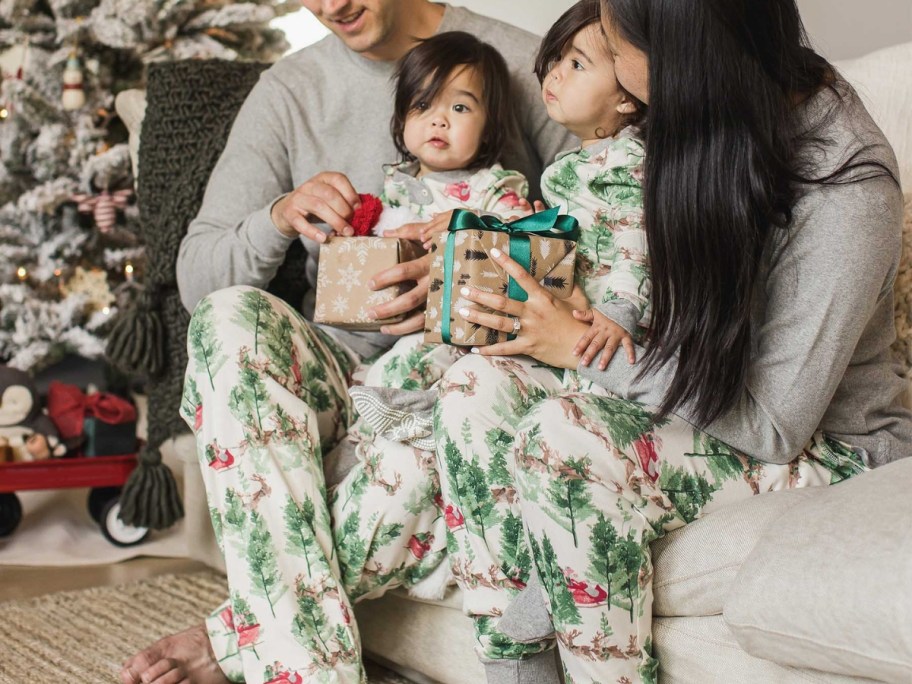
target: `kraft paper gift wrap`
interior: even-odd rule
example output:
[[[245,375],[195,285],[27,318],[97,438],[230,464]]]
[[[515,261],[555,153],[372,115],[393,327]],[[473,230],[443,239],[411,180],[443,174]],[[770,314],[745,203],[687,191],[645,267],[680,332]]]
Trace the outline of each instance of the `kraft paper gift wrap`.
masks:
[[[419,249],[410,241],[393,238],[369,237],[334,237],[320,247],[314,321],[350,330],[379,330],[381,326],[402,321],[405,315],[379,320],[368,318],[368,311],[376,306],[390,301],[414,285],[396,285],[377,291],[370,290],[368,283],[374,275],[399,263],[417,258]]]
[[[556,208],[505,224],[493,216],[479,216],[459,210],[455,211],[448,232],[436,236],[431,250],[433,255],[430,270],[430,286],[425,319],[425,343],[446,343],[459,346],[484,346],[512,339],[514,335],[496,331],[467,321],[456,313],[463,307],[490,310],[466,299],[459,292],[466,285],[483,291],[503,294],[519,301],[526,301],[527,295],[490,256],[491,249],[497,248],[521,264],[533,277],[558,298],[568,298],[573,290],[578,224],[572,217],[559,214]]]

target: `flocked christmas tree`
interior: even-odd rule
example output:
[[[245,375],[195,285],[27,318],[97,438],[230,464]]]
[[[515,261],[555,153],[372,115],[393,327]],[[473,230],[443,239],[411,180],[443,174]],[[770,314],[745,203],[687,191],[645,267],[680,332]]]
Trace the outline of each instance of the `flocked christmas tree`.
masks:
[[[94,358],[103,354],[106,336],[118,311],[130,306],[142,286],[143,248],[136,236],[137,217],[126,131],[113,110],[116,93],[143,85],[144,65],[153,61],[205,58],[275,60],[287,47],[283,34],[267,25],[275,16],[300,9],[298,0],[258,0],[240,3],[223,0],[0,0],[0,61],[4,75],[0,93],[0,361],[26,370],[37,369],[70,352]]]

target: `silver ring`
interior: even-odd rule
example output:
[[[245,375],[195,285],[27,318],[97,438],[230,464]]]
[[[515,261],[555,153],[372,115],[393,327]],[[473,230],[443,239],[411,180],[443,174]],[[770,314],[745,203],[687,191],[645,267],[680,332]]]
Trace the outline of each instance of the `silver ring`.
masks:
[[[518,333],[521,329],[521,322],[519,318],[515,317],[511,320],[513,320],[513,334]]]

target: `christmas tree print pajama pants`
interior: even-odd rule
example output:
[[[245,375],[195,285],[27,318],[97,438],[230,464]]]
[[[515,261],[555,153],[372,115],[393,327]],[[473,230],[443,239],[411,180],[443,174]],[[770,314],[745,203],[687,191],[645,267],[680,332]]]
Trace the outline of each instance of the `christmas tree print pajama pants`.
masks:
[[[434,455],[372,435],[371,429],[357,423],[347,390],[360,359],[281,300],[251,287],[232,287],[203,298],[193,314],[188,333],[189,357],[181,413],[195,433],[213,526],[226,562],[230,598],[206,620],[212,647],[224,672],[234,682],[365,682],[358,631],[352,616],[351,602],[378,596],[394,586],[411,586],[432,572],[444,558],[446,541]],[[415,389],[429,387],[452,362],[452,349],[413,347],[407,359],[392,359],[366,372],[372,384]],[[327,493],[322,458],[342,438],[354,441],[358,462],[339,485]]]
[[[549,648],[554,642],[515,643],[497,630],[498,619],[529,578],[533,564],[540,577],[568,684],[657,682],[658,665],[651,645],[652,573],[648,543],[728,503],[768,491],[833,484],[866,469],[855,450],[821,433],[815,434],[801,456],[788,465],[765,464],[745,456],[675,416],[657,425],[646,406],[615,398],[597,386],[581,385],[576,371],[556,371],[524,357],[498,358],[469,355],[456,362],[442,377],[435,415],[438,461],[448,532],[449,561],[465,593],[464,608],[475,620],[478,656],[484,660],[522,657]]]

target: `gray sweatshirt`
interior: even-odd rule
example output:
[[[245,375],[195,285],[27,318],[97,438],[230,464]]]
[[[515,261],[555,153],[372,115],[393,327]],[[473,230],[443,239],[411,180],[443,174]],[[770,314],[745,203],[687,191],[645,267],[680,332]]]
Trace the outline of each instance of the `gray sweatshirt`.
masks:
[[[709,426],[699,426],[713,436],[755,458],[772,463],[786,463],[797,456],[818,429],[866,451],[869,465],[880,465],[912,454],[912,416],[900,403],[906,383],[889,350],[895,338],[893,311],[893,286],[901,254],[902,195],[891,179],[882,177],[850,184],[810,187],[795,205],[793,222],[768,251],[765,283],[752,316],[754,337],[746,390],[736,406]],[[838,167],[860,145],[874,145],[869,154],[899,174],[892,149],[855,94],[845,83],[839,83],[846,107],[837,107],[834,121],[820,133],[832,143],[803,150],[819,177]],[[583,375],[622,397],[654,405],[660,404],[676,368],[673,362],[639,379],[639,364],[629,365],[624,354],[616,354],[605,372],[580,366]],[[804,112],[808,126],[820,121],[838,100],[828,88],[809,100]],[[692,422],[692,414],[684,407],[676,413]]]
[[[280,234],[270,219],[271,206],[280,197],[318,173],[331,170],[347,174],[358,192],[380,195],[384,182],[383,164],[399,159],[390,134],[395,63],[370,61],[347,49],[341,41],[332,35],[281,60],[264,73],[239,112],[222,155],[211,176],[200,211],[181,244],[177,265],[177,278],[183,304],[191,312],[201,298],[221,288],[239,284],[266,287],[282,263],[292,239]],[[517,110],[523,135],[501,160],[505,167],[522,172],[530,182],[530,195],[536,198],[542,169],[561,151],[577,144],[576,139],[548,118],[532,68],[540,39],[529,32],[460,8],[447,6],[438,31],[464,30],[497,47],[509,65],[519,96]],[[365,356],[392,344],[395,338],[373,333],[350,334],[334,330],[335,335]],[[311,319],[319,244],[305,240],[308,257],[307,277],[312,289],[301,308],[305,316]]]

